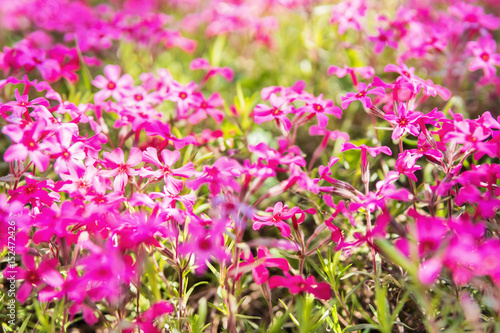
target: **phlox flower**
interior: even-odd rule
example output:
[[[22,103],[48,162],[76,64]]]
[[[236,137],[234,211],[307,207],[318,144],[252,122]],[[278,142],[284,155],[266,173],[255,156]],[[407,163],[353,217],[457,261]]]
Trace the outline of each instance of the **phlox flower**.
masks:
[[[113,187],[115,191],[119,191],[123,192],[125,187],[128,182],[128,178],[139,174],[139,171],[132,168],[142,162],[142,152],[137,148],[133,147],[130,152],[130,153],[127,163],[124,159],[124,154],[121,148],[116,148],[112,153],[105,152],[103,155],[104,160],[103,164],[111,170],[104,170],[100,171],[100,175],[107,177],[114,177]]]
[[[233,264],[229,269],[229,274],[236,275],[234,279],[238,280],[247,270],[251,269],[254,280],[257,285],[261,285],[268,281],[269,277],[269,270],[265,267],[276,267],[284,271],[290,270],[288,262],[285,258],[275,258],[265,246],[259,246],[257,253],[257,257],[255,258],[248,252],[242,252],[240,256],[244,261],[238,265],[238,269]]]
[[[240,184],[234,178],[241,176],[242,169],[241,165],[235,160],[225,157],[221,157],[211,166],[204,164],[202,172],[196,174],[196,178],[193,180],[188,180],[186,183],[186,187],[196,190],[207,182],[209,190],[212,195],[217,195],[223,190],[231,189],[237,192],[240,188]]]
[[[382,28],[378,28],[379,35],[375,36],[368,37],[368,40],[375,43],[375,52],[377,53],[381,53],[383,49],[387,46],[391,47],[392,48],[397,49],[398,45],[397,41],[395,39],[395,34],[393,30],[385,30]]]
[[[173,102],[177,103],[177,109],[178,115],[181,119],[186,117],[190,108],[194,107],[199,104],[199,95],[195,94],[195,90],[198,88],[195,82],[191,82],[185,86],[175,83],[169,93],[167,99]]]
[[[224,100],[218,92],[214,93],[206,100],[201,92],[194,92],[199,97],[198,99],[199,103],[195,106],[194,105],[195,110],[190,116],[189,114],[188,121],[192,124],[196,124],[207,117],[207,114],[213,118],[217,124],[220,124],[224,118],[224,111],[218,109],[224,105]]]
[[[59,63],[55,60],[50,58],[45,50],[40,49],[33,47],[29,47],[26,45],[22,45],[19,49],[20,53],[17,60],[19,64],[25,68],[28,72],[33,70],[35,68],[39,70],[44,80],[51,82],[57,81],[61,76],[61,69]]]
[[[301,213],[303,214],[299,207],[294,207],[288,210],[288,206],[283,204],[282,202],[277,202],[274,207],[270,207],[266,208],[265,212],[272,212],[272,215],[268,216],[264,216],[253,214],[254,222],[252,226],[253,230],[259,230],[262,226],[266,225],[271,226],[276,226],[280,231],[283,237],[290,237],[291,233],[291,229],[289,225],[285,221],[295,216],[296,214]],[[303,222],[303,216],[302,219]]]
[[[112,96],[115,100],[119,101],[123,95],[127,95],[128,91],[132,88],[134,83],[132,78],[129,74],[125,74],[120,77],[121,71],[119,65],[108,65],[104,67],[104,72],[105,76],[99,75],[95,78],[92,84],[101,90],[95,94],[95,101],[100,103],[105,101],[108,98]]]
[[[77,266],[83,270],[82,283],[88,285],[87,293],[92,296],[91,300],[98,301],[105,298],[111,303],[116,304],[120,299],[123,294],[123,287],[128,285],[135,277],[135,266],[132,261],[132,258],[128,255],[124,255],[120,249],[112,244],[115,242],[109,237],[103,246],[96,245],[89,240],[85,240],[80,244],[82,248],[91,251],[88,255],[78,260]]]
[[[278,167],[281,165],[289,165],[294,164],[302,167],[306,165],[305,159],[301,156],[297,155],[293,152],[288,152],[287,154],[283,154],[279,151],[275,150],[271,148],[265,143],[262,142],[255,146],[251,145],[248,146],[248,150],[254,154],[259,158],[258,162],[275,171],[286,171],[286,169]]]
[[[25,204],[30,203],[34,207],[40,207],[44,205],[51,206],[54,201],[59,201],[60,197],[58,193],[52,191],[48,192],[45,189],[53,190],[54,186],[54,182],[49,179],[40,181],[31,178],[31,175],[25,178],[26,184],[8,192],[11,197],[11,201],[17,200]]]
[[[55,258],[51,259],[43,258],[39,265],[37,265],[33,256],[28,254],[22,254],[22,261],[26,269],[20,267],[16,267],[16,280],[24,280],[24,281],[17,291],[16,299],[22,304],[24,304],[35,287],[37,288],[39,292],[44,289],[48,291],[62,286],[65,280],[56,268],[58,265],[58,260]],[[43,302],[48,300],[39,300]]]
[[[418,170],[422,169],[422,167],[416,164],[416,160],[418,159],[418,155],[413,155],[407,150],[403,151],[405,152],[399,154],[395,166],[400,175],[405,175],[416,182],[418,181],[414,173]]]
[[[271,289],[279,287],[285,287],[289,289],[290,293],[294,295],[306,292],[311,294],[318,298],[326,301],[330,299],[332,295],[332,291],[331,287],[328,283],[324,282],[317,282],[313,276],[309,276],[306,280],[301,276],[294,276],[288,273],[289,272],[284,272],[285,277],[279,276],[272,276],[269,280],[269,285]]]
[[[415,136],[419,135],[420,130],[417,122],[422,113],[408,110],[404,103],[400,103],[397,115],[393,114],[386,114],[384,118],[392,124],[394,128],[391,138],[394,140],[398,140],[407,133],[409,133]]]
[[[7,102],[0,107],[0,113],[4,114],[3,113],[8,111],[12,112],[8,119],[17,120],[21,118],[27,113],[29,119],[29,109],[32,109],[39,105],[46,106],[44,107],[49,107],[48,101],[44,98],[40,97],[29,101],[29,96],[26,94],[20,95],[17,88],[14,93],[16,101]]]
[[[330,66],[328,69],[328,75],[335,75],[340,78],[350,74],[354,86],[358,86],[358,81],[355,73],[359,73],[363,77],[366,79],[370,79],[374,76],[375,72],[374,68],[370,66],[360,67],[347,67],[345,64],[342,68],[335,66]]]
[[[201,82],[205,82],[212,77],[217,75],[221,75],[223,77],[228,81],[232,81],[234,77],[234,73],[232,69],[228,67],[223,67],[211,66],[207,59],[201,58],[197,58],[190,63],[190,70],[195,70],[204,69],[208,71]]]
[[[496,145],[491,145],[484,141],[490,136],[490,132],[482,126],[478,126],[473,122],[465,120],[463,121],[454,121],[454,129],[444,135],[445,140],[452,140],[457,143],[463,145],[461,150],[464,152],[470,151],[477,151],[484,154],[487,154],[491,157],[496,157],[497,148]]]
[[[332,115],[340,119],[342,115],[342,110],[338,107],[333,105],[333,101],[328,99],[324,100],[322,94],[317,97],[309,98],[305,99],[306,105],[298,109],[297,111],[300,115],[306,112],[312,115],[316,115],[318,122],[319,126],[326,127],[329,119],[327,115]]]
[[[166,185],[163,192],[150,192],[149,195],[150,199],[163,198],[163,207],[171,208],[175,208],[176,204],[178,201],[183,204],[187,211],[192,211],[193,206],[196,199],[196,195],[192,193],[184,195],[179,195],[179,192],[175,193],[170,192]]]
[[[163,177],[166,185],[166,191],[177,195],[182,189],[183,185],[183,181],[175,178],[176,177],[188,178],[194,175],[195,171],[193,163],[189,162],[185,165],[179,168],[174,169],[173,166],[180,158],[180,151],[170,151],[166,149],[162,150],[161,155],[163,163],[162,164],[158,158],[158,154],[156,148],[148,147],[142,154],[142,161],[153,164],[155,166],[159,168],[153,171],[145,168],[141,168],[140,175],[144,177],[148,177],[152,176],[156,178],[160,178]]]
[[[496,73],[496,69],[495,65],[500,67],[500,54],[496,53],[496,49],[497,45],[494,39],[488,36],[489,37],[483,37],[476,41],[471,41],[467,43],[467,48],[471,51],[474,56],[473,60],[469,65],[469,71],[475,71],[479,69],[483,69],[485,78],[489,78],[493,77]]]
[[[348,92],[345,96],[341,97],[342,102],[341,107],[345,110],[354,101],[358,100],[362,103],[365,108],[369,109],[372,107],[372,103],[371,99],[366,95],[375,95],[383,97],[385,96],[385,90],[381,87],[377,87],[370,89],[371,85],[367,86],[367,85],[363,83],[359,83],[358,87],[359,91],[358,93]]]
[[[212,257],[216,258],[219,262],[223,262],[229,257],[224,246],[224,239],[223,235],[225,231],[225,221],[213,221],[208,226],[204,226],[197,223],[193,223],[189,224],[189,233],[190,237],[188,241],[179,245],[179,253],[185,256],[194,255],[195,265],[196,265],[195,272],[197,275],[201,275],[205,273],[207,268],[206,262],[210,260]]]
[[[24,161],[29,156],[34,165],[42,172],[46,170],[50,161],[50,157],[44,153],[44,146],[41,140],[46,137],[49,126],[45,119],[42,118],[23,129],[16,124],[7,125],[2,128],[2,132],[11,138],[14,143],[5,152],[3,158],[7,163],[15,160],[20,161]]]
[[[342,35],[349,29],[353,29],[359,31],[362,29],[361,19],[366,15],[367,6],[365,0],[351,0],[347,1],[343,1],[338,4],[336,4],[333,8],[330,20],[330,24],[338,23],[338,33]]]
[[[141,315],[140,314],[134,323],[132,328],[127,328],[122,331],[125,333],[131,333],[136,332],[135,327],[140,331],[138,332],[151,333],[162,333],[159,329],[154,326],[154,324],[157,318],[170,313],[174,312],[175,308],[172,304],[166,301],[162,300],[155,303],[146,311]]]
[[[73,135],[68,129],[62,129],[56,133],[56,135],[58,144],[54,144],[50,145],[50,152],[56,159],[54,163],[54,171],[59,174],[66,173],[71,169],[75,169],[83,166],[83,161],[86,156],[84,149],[84,142],[77,142],[72,145]]]
[[[286,98],[277,96],[273,93],[270,97],[271,108],[264,104],[259,104],[255,107],[253,112],[254,120],[257,124],[261,124],[268,121],[275,120],[278,127],[281,123],[286,132],[290,131],[291,126],[291,122],[286,115],[293,111],[293,106],[288,104],[288,100]]]

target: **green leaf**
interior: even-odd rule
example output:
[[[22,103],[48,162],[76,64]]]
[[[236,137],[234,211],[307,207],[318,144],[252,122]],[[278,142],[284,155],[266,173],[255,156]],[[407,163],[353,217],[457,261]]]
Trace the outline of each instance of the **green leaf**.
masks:
[[[370,324],[359,324],[357,325],[356,325],[345,328],[343,332],[349,332],[362,330],[367,329],[371,330],[372,329],[377,329],[378,327],[378,326]]]
[[[31,316],[31,315],[30,313],[26,319],[25,319],[18,332],[19,333],[23,333],[25,330],[29,322],[29,320]]]

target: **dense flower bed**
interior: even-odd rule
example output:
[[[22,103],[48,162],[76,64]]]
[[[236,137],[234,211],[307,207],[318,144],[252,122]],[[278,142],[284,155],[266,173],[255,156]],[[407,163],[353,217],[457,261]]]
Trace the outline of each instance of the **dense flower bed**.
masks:
[[[75,329],[108,332],[328,331],[421,332],[496,331],[500,314],[500,161],[500,105],[499,50],[500,8],[495,1],[385,1],[351,0],[335,2],[308,0],[122,0],[108,2],[57,0],[7,0],[0,2],[1,43],[0,66],[4,76],[0,83],[1,148],[0,245],[3,252],[0,316],[4,332],[71,332]]]

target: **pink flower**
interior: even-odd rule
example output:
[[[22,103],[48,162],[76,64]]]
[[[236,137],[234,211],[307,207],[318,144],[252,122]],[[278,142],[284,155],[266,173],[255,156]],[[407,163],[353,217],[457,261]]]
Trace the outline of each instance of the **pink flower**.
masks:
[[[341,152],[353,149],[360,150],[361,150],[361,160],[362,166],[366,166],[367,164],[367,153],[368,153],[373,157],[375,157],[381,153],[391,156],[392,152],[389,147],[384,146],[376,147],[370,147],[363,144],[362,143],[359,147],[349,142],[342,144]]]
[[[342,68],[335,66],[330,66],[328,69],[328,75],[335,75],[340,78],[341,78],[349,74],[353,82],[353,85],[356,86],[358,85],[358,81],[355,73],[358,73],[366,79],[369,79],[373,77],[375,73],[374,69],[370,66],[362,67],[347,67],[346,65]]]
[[[49,107],[49,102],[45,99],[40,97],[33,100],[29,102],[29,96],[26,94],[20,95],[17,88],[14,93],[16,100],[15,102],[10,102],[6,103],[0,107],[0,112],[10,111],[12,112],[11,117],[15,119],[21,118],[27,113],[27,117],[29,120],[29,111],[28,113],[29,108],[34,108],[38,105],[41,105],[45,107]]]
[[[235,191],[240,191],[240,185],[234,178],[241,176],[241,166],[237,161],[226,157],[222,157],[217,160],[212,166],[204,165],[203,170],[194,180],[189,180],[186,182],[186,186],[195,190],[196,190],[207,182],[209,190],[212,195],[217,195],[223,190],[231,189]]]
[[[381,87],[377,87],[370,89],[371,86],[367,86],[367,85],[363,83],[359,83],[358,90],[359,88],[359,92],[357,93],[350,92],[346,93],[346,96],[341,97],[342,102],[341,106],[344,110],[354,101],[358,100],[362,103],[364,107],[368,109],[372,107],[371,99],[367,96],[368,94],[373,95],[384,97],[385,95],[385,90]]]
[[[258,104],[254,109],[253,113],[254,117],[254,121],[258,124],[262,124],[264,122],[275,120],[278,127],[281,123],[286,132],[290,131],[291,123],[287,116],[287,115],[293,111],[293,106],[288,104],[288,100],[283,97],[278,97],[273,93],[270,97],[270,101],[272,108],[264,104]]]
[[[494,39],[488,36],[480,38],[477,42],[473,41],[467,43],[467,47],[472,53],[474,57],[472,61],[469,65],[469,71],[475,71],[482,68],[483,69],[485,78],[490,78],[496,74],[496,69],[495,65],[500,67],[500,54],[496,53],[496,43]]]
[[[242,252],[240,256],[245,262],[238,264],[238,271],[234,265],[229,268],[229,273],[233,275],[236,274],[235,279],[238,280],[247,270],[251,269],[254,280],[257,285],[261,285],[268,281],[269,277],[269,272],[266,267],[277,267],[284,271],[289,271],[289,266],[288,261],[284,258],[277,258],[273,257],[267,248],[263,246],[259,246],[257,253],[257,258],[254,258],[250,253]]]
[[[213,256],[215,258],[220,262],[224,261],[229,257],[224,246],[224,239],[223,235],[225,230],[225,223],[222,221],[217,221],[206,227],[197,223],[189,223],[189,233],[190,237],[188,241],[180,245],[179,249],[179,253],[185,256],[194,254],[195,258],[195,272],[198,276],[206,272],[207,266],[206,262],[210,260]]]
[[[158,158],[158,154],[156,148],[148,147],[142,154],[142,160],[147,163],[150,163],[158,167],[159,169],[152,171],[142,167],[140,174],[147,177],[152,176],[159,178],[163,177],[166,185],[166,191],[173,194],[178,194],[182,189],[184,181],[174,178],[174,176],[188,178],[194,175],[195,171],[193,163],[190,162],[180,168],[174,169],[171,167],[177,162],[180,157],[180,151],[170,151],[166,149],[161,152],[162,164]]]
[[[198,88],[195,82],[191,82],[185,86],[178,84],[174,84],[168,96],[168,100],[177,103],[177,109],[178,115],[181,119],[186,117],[189,109],[199,104],[199,95],[195,94],[195,90]]]
[[[285,277],[278,276],[274,276],[269,279],[269,287],[272,289],[279,287],[284,287],[288,288],[291,294],[295,295],[300,293],[305,292],[312,294],[317,298],[328,301],[332,295],[332,291],[331,287],[328,283],[324,282],[316,282],[315,278],[311,276],[305,279],[301,276],[293,276],[285,271],[284,273]]]
[[[67,173],[70,169],[74,169],[80,167],[84,167],[82,162],[86,156],[84,149],[84,142],[77,142],[72,144],[73,135],[70,130],[66,129],[62,129],[56,133],[59,145],[52,145],[53,149],[51,150],[52,156],[57,158],[54,163],[54,171],[59,174],[62,173]]]
[[[318,122],[319,126],[326,127],[329,119],[327,114],[332,115],[340,119],[343,111],[338,107],[333,105],[333,101],[328,99],[324,101],[322,94],[318,95],[320,96],[314,98],[306,99],[306,105],[302,107],[297,110],[300,115],[306,112],[316,115]]]
[[[100,174],[105,177],[114,177],[113,187],[115,191],[119,191],[123,192],[125,187],[128,182],[128,178],[139,174],[138,170],[131,168],[142,162],[142,155],[141,151],[137,148],[133,147],[130,152],[129,159],[125,164],[124,158],[124,154],[122,149],[118,148],[110,153],[106,152],[103,154],[104,162],[103,164],[111,170],[102,170]]]
[[[368,40],[375,43],[375,52],[378,53],[382,52],[383,49],[387,46],[391,47],[392,48],[397,49],[398,45],[397,41],[395,40],[395,36],[394,31],[390,30],[385,30],[381,28],[378,28],[379,34],[380,35],[376,36],[368,37]]]
[[[207,114],[211,116],[215,120],[217,124],[220,124],[224,118],[224,111],[218,109],[224,105],[224,100],[218,92],[214,93],[206,100],[201,92],[194,92],[199,97],[198,99],[199,103],[194,107],[195,111],[188,117],[188,121],[192,124],[196,124],[207,117]]]
[[[402,174],[405,175],[416,182],[418,181],[414,173],[418,170],[422,169],[422,167],[416,164],[416,160],[418,159],[418,155],[413,155],[407,150],[399,154],[395,166],[400,175]]]
[[[289,237],[291,234],[291,229],[289,225],[284,221],[294,217],[298,213],[302,212],[299,207],[294,207],[289,210],[287,205],[284,206],[282,202],[279,202],[275,204],[274,208],[269,207],[264,211],[268,212],[272,212],[272,216],[262,216],[255,214],[253,214],[254,221],[253,226],[253,230],[259,230],[263,225],[275,226],[279,229],[283,237]]]
[[[419,127],[416,123],[422,114],[419,112],[409,111],[404,103],[400,103],[397,115],[393,114],[388,114],[383,118],[390,122],[395,127],[391,137],[393,140],[397,140],[401,138],[405,133],[409,133],[415,136],[419,136]]]
[[[37,268],[34,257],[27,254],[22,254],[22,260],[26,268],[16,267],[16,280],[24,280],[24,283],[20,286],[16,296],[17,300],[23,305],[35,287],[43,289],[49,289],[61,287],[64,282],[62,275],[55,268],[58,264],[58,259],[43,259]]]
[[[228,67],[223,67],[211,66],[207,59],[201,58],[197,58],[190,63],[190,70],[195,70],[204,69],[208,71],[202,81],[205,82],[213,76],[217,75],[221,75],[223,77],[228,81],[232,81],[234,77],[234,73],[232,69]]]
[[[34,165],[42,172],[46,170],[50,161],[50,157],[43,152],[43,146],[40,142],[47,134],[47,129],[48,125],[46,120],[42,118],[32,124],[23,131],[18,125],[13,124],[2,127],[2,132],[10,137],[14,143],[13,145],[6,150],[3,157],[6,162],[10,162],[15,160],[20,161],[24,161],[29,156]]]
[[[107,65],[104,69],[104,73],[106,77],[99,75],[95,78],[92,84],[101,90],[95,94],[95,98],[96,102],[104,102],[108,98],[112,96],[116,101],[120,100],[122,96],[126,95],[130,89],[132,89],[134,83],[132,78],[129,74],[125,74],[120,77],[121,71],[119,65]]]

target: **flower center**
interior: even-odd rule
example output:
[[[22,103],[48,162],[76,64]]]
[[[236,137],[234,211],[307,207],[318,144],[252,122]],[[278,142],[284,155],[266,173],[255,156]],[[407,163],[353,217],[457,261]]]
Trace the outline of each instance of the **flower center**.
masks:
[[[35,193],[37,189],[36,185],[31,185],[27,186],[24,190],[24,193],[30,195],[28,194],[32,194]]]
[[[403,117],[399,118],[399,119],[398,123],[400,127],[405,127],[407,126],[409,122],[407,118],[406,117]]]
[[[116,84],[114,82],[110,81],[109,81],[107,85],[107,89],[110,90],[114,90],[116,88]]]
[[[126,164],[120,164],[118,168],[120,173],[127,173],[128,169],[128,165]]]
[[[356,96],[356,98],[361,98],[366,96],[366,91],[364,90],[362,91],[360,91]]]
[[[384,35],[380,35],[379,37],[380,41],[385,42],[387,41],[387,37]]]
[[[134,94],[134,99],[137,101],[141,101],[145,98],[140,94],[136,94],[135,96]]]
[[[187,98],[187,94],[185,92],[181,92],[180,94],[179,92],[179,97],[184,100],[185,99]]]
[[[313,109],[317,112],[323,112],[324,110],[323,106],[319,104],[315,103],[313,105]]]
[[[203,109],[206,109],[208,106],[209,105],[205,102],[201,102],[203,103],[199,106]]]
[[[490,58],[489,54],[487,53],[482,53],[480,57],[483,61],[487,62]]]
[[[199,243],[199,247],[201,250],[205,250],[205,251],[210,249],[211,247],[211,242],[207,239],[206,238],[202,240]]]
[[[410,73],[406,71],[403,71],[402,74],[407,77],[409,78],[410,77]]]
[[[30,283],[31,284],[35,284],[35,285],[39,284],[40,280],[40,278],[37,272],[33,271],[29,271],[26,277],[26,281]]]
[[[277,108],[274,108],[272,109],[272,113],[274,116],[278,116],[282,114],[283,113],[282,110],[281,110]]]

